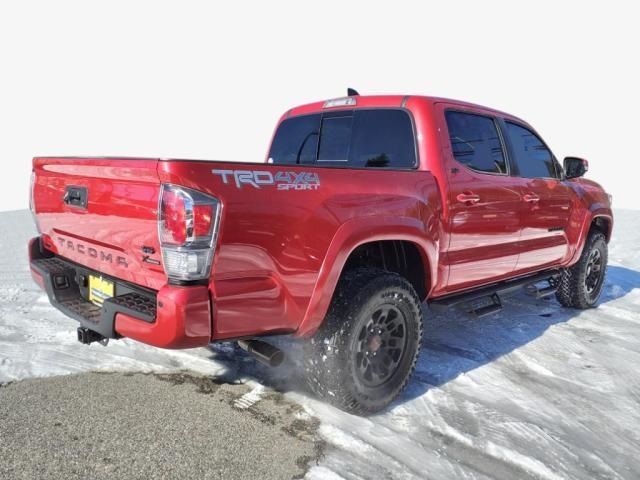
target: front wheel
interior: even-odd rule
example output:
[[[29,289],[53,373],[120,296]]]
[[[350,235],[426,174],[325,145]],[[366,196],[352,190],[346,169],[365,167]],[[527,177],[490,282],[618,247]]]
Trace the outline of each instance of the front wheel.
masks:
[[[358,414],[370,414],[385,408],[405,387],[415,367],[420,350],[423,330],[421,302],[411,284],[399,275],[382,270],[367,268],[347,272],[341,280],[324,324],[306,347],[305,366],[307,381],[310,389],[318,396],[343,410]]]
[[[571,267],[564,270],[561,275],[556,296],[558,300],[563,306],[581,309],[591,308],[597,303],[603,288],[608,258],[608,250],[605,236],[600,232],[595,231],[589,234],[579,261]]]

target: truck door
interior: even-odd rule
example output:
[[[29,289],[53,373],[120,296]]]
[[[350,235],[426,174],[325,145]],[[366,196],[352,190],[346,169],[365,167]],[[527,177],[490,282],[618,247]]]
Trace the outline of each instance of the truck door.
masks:
[[[449,237],[446,259],[449,269],[447,292],[489,283],[510,276],[515,268],[518,257],[518,244],[520,233],[520,211],[522,207],[521,195],[516,182],[511,175],[504,144],[496,120],[491,113],[478,109],[443,103],[437,105],[443,155],[448,182],[448,212],[444,221]]]
[[[521,214],[521,222],[522,232],[520,242],[520,253],[516,268],[519,273],[560,263],[568,253],[569,244],[566,233],[566,229],[571,209],[572,191],[564,182],[561,168],[551,151],[537,134],[527,126],[508,120],[501,123],[514,168],[513,175],[519,177],[519,189],[522,195],[523,207]]]

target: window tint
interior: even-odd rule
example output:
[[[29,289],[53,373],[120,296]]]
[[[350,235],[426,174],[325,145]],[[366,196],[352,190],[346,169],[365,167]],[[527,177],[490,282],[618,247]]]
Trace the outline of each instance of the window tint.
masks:
[[[298,163],[302,164],[315,162],[317,149],[321,115],[315,114],[284,119],[279,126],[271,146],[269,157],[274,164],[294,164]]]
[[[318,157],[318,162],[342,162],[346,164],[349,159],[349,149],[351,137],[352,115],[343,116],[323,118],[322,124]]]
[[[470,168],[481,172],[490,173],[506,174],[507,170],[505,158],[494,120],[488,117],[460,112],[449,111],[445,114],[454,157],[457,161]]]
[[[350,157],[351,164],[356,167],[386,168],[413,168],[416,163],[415,144],[412,124],[409,116],[405,111],[392,109],[386,110],[364,110],[355,112]]]
[[[350,110],[348,111],[330,112],[320,115],[309,115],[287,119],[282,122],[275,135],[269,156],[275,164],[295,164],[300,151],[300,163],[311,163],[316,161],[322,166],[343,166],[357,168],[413,168],[416,164],[416,155],[413,128],[410,116],[405,111],[392,109]]]
[[[536,135],[529,130],[519,125],[509,122],[505,122],[507,127],[507,134],[513,150],[514,160],[522,177],[529,178],[555,178],[558,176],[555,159],[550,151]]]

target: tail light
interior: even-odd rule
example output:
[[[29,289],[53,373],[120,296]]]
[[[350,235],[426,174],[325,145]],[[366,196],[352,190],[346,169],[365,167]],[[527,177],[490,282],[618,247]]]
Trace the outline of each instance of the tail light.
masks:
[[[163,183],[160,194],[159,217],[159,236],[165,270],[170,279],[183,280],[197,280],[209,278],[218,233],[221,209],[221,204],[216,198],[188,188]]]
[[[36,174],[33,170],[31,174],[30,187],[29,208],[38,233],[41,233],[41,231],[38,220],[36,214],[35,200],[34,193],[35,195]]]

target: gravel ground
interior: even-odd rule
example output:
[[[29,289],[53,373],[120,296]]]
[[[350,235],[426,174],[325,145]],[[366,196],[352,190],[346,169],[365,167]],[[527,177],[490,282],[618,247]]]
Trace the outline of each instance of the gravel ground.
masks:
[[[171,478],[226,479],[299,478],[320,457],[322,444],[316,438],[317,421],[304,413],[300,407],[287,401],[279,394],[259,386],[253,388],[239,384],[216,383],[208,378],[179,374],[156,375],[148,374],[88,373],[22,381],[0,387],[0,478],[46,479],[105,478],[150,479]]]

